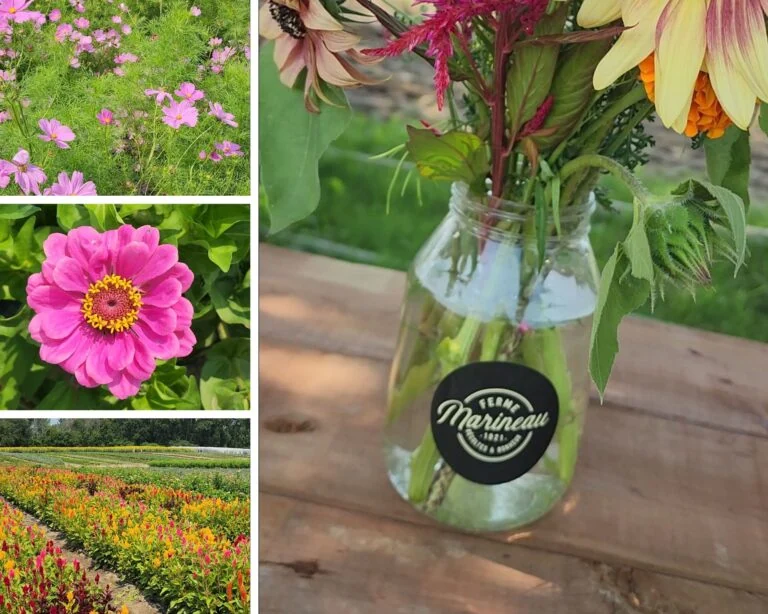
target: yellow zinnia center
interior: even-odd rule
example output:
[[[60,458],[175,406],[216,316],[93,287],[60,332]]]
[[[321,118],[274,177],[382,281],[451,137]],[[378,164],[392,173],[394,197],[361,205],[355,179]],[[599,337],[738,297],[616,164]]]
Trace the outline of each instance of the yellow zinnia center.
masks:
[[[139,310],[142,306],[141,293],[133,286],[132,282],[118,275],[107,275],[101,280],[90,285],[83,301],[81,311],[87,323],[97,330],[106,330],[112,333],[126,331],[137,321]]]
[[[702,132],[712,139],[716,139],[724,135],[725,131],[732,123],[731,119],[726,115],[716,95],[706,72],[700,71],[697,78],[685,130],[685,135],[691,138]],[[639,64],[640,78],[645,87],[646,93],[651,102],[655,102],[655,73],[654,54],[651,54]]]

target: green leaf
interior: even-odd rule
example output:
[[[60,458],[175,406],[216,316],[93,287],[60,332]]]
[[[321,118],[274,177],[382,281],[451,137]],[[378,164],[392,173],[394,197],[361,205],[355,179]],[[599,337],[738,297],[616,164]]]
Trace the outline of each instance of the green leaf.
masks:
[[[242,338],[229,338],[223,340],[207,352],[207,359],[201,373],[200,392],[203,408],[207,410],[236,410],[247,409],[251,406],[249,400],[250,388],[249,380],[250,372],[250,343],[248,339]]]
[[[118,214],[115,205],[111,204],[107,205],[100,205],[90,204],[84,206],[89,213],[91,225],[103,232],[104,231],[117,228],[124,224],[123,220]]]
[[[143,385],[140,394],[131,400],[131,406],[135,409],[201,410],[202,406],[197,382],[194,376],[188,375],[186,368],[176,365],[174,361],[168,361],[158,365],[150,380]]]
[[[40,210],[39,207],[32,205],[0,205],[0,219],[20,219],[25,218],[35,213]]]
[[[546,254],[547,226],[547,204],[543,187],[539,181],[531,180],[536,181],[534,193],[534,197],[536,218],[536,229],[537,247],[539,266],[543,266]]]
[[[408,152],[416,164],[422,176],[435,180],[462,181],[470,185],[487,175],[489,168],[489,159],[485,142],[476,135],[468,132],[452,131],[439,136],[428,130],[407,126],[409,139],[407,143]]]
[[[704,181],[693,181],[707,190],[723,209],[728,219],[731,231],[734,241],[734,245],[736,252],[735,275],[743,264],[746,256],[746,209],[745,204],[739,195],[723,187],[717,186]]]
[[[28,218],[14,238],[14,248],[16,260],[18,264],[23,266],[30,261],[33,247],[34,247],[34,240],[35,218]]]
[[[716,139],[704,138],[704,145],[709,179],[713,184],[724,187],[738,195],[747,207],[750,203],[749,192],[749,176],[751,161],[751,154],[749,134],[735,126],[730,126],[722,137]],[[763,120],[764,113],[761,113],[761,127]]]
[[[530,45],[519,48],[514,54],[508,73],[506,90],[508,123],[511,133],[516,134],[524,124],[532,118],[549,93],[556,67],[560,47],[556,45]],[[537,25],[535,31],[536,36],[548,35],[562,32],[568,12],[568,4],[563,4],[559,10],[542,18]]]
[[[351,113],[344,92],[338,88],[326,87],[325,92],[340,106],[322,105],[320,114],[309,113],[306,109],[302,90],[288,88],[280,82],[278,70],[273,59],[274,43],[266,43],[259,53],[260,106],[259,121],[260,177],[267,196],[267,208],[270,218],[270,234],[274,234],[312,213],[316,208],[320,200],[319,160],[330,144],[344,132],[351,118]]]
[[[232,243],[226,243],[210,247],[208,250],[208,258],[214,263],[224,272],[228,272],[231,266],[233,254],[237,251],[237,246]]]
[[[66,409],[64,410],[78,409],[74,403],[75,393],[73,386],[68,382],[58,381],[51,390],[39,403],[39,409],[47,410],[56,409]]]
[[[768,137],[768,103],[764,102],[760,104],[759,125],[763,131]]]
[[[76,227],[90,224],[90,217],[88,211],[81,205],[75,205],[59,204],[57,207],[57,220],[60,227],[66,232]]]
[[[212,283],[209,289],[209,294],[214,307],[221,320],[228,324],[240,324],[250,329],[250,291],[246,286],[236,291],[236,280],[229,278],[221,278]]]
[[[19,336],[13,336],[0,341],[0,410],[11,410],[22,409],[19,405],[24,389],[24,382],[36,359],[37,348],[29,343],[23,338]]]
[[[607,39],[574,45],[561,54],[551,92],[554,98],[554,104],[542,127],[542,131],[552,131],[543,136],[537,136],[534,140],[540,152],[558,144],[571,133],[581,119],[591,100],[594,93],[592,80],[595,68],[610,47],[612,40]]]
[[[210,205],[201,217],[200,222],[203,227],[209,234],[215,238],[219,237],[227,230],[238,223],[249,220],[250,216],[250,207],[247,205]]]
[[[559,175],[555,175],[552,179],[551,183],[553,216],[554,222],[558,236],[562,235],[561,234],[560,208],[561,188],[561,179]]]
[[[618,327],[623,317],[641,306],[647,299],[650,293],[650,284],[645,280],[624,274],[630,265],[622,249],[622,245],[617,245],[612,255],[606,263],[601,278],[597,304],[594,316],[591,338],[590,363],[590,373],[602,399],[618,349]]]
[[[631,264],[631,272],[634,277],[638,279],[644,279],[653,284],[654,276],[653,263],[650,246],[647,235],[645,225],[644,214],[641,212],[636,218],[632,226],[624,243],[625,252]],[[635,204],[636,208],[640,205]]]

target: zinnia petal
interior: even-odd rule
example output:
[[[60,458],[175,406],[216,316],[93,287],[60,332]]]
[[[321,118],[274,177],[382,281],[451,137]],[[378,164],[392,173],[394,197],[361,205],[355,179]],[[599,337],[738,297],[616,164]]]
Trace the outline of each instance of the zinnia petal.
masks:
[[[166,335],[175,331],[177,324],[177,316],[175,311],[171,308],[159,308],[150,306],[146,306],[141,309],[140,319],[146,323],[151,329],[159,335]]]
[[[111,393],[117,398],[122,400],[137,395],[143,380],[132,377],[128,374],[123,372],[118,375],[113,382],[110,383],[108,387]]]
[[[51,233],[46,239],[43,244],[43,249],[46,256],[48,258],[56,260],[66,255],[67,240],[67,236],[61,233]]]
[[[63,339],[69,336],[83,321],[82,313],[66,310],[47,310],[39,314],[41,317],[41,329],[43,334],[52,339]]]
[[[141,286],[149,281],[161,276],[168,272],[178,261],[178,251],[176,246],[165,244],[158,247],[151,256],[139,273],[133,276],[133,280],[136,285]]]
[[[118,371],[125,369],[129,364],[133,362],[135,350],[133,338],[129,333],[125,332],[114,335],[114,340],[109,349],[108,362],[110,367]]]
[[[77,311],[79,312],[81,304],[72,294],[66,292],[55,286],[43,285],[35,288],[30,292],[28,288],[28,294],[27,301],[30,307],[37,312],[49,309],[58,311],[62,310]]]
[[[162,283],[155,287],[144,296],[143,300],[144,304],[157,307],[170,307],[178,301],[181,297],[181,284],[176,278],[167,278]]]
[[[150,252],[148,247],[145,243],[139,242],[131,242],[122,249],[118,256],[115,271],[118,275],[128,278],[132,278],[147,264]]]
[[[85,366],[86,374],[95,382],[102,385],[111,383],[114,379],[117,372],[108,365],[109,346],[108,342],[102,341],[95,343],[91,349],[85,362]]]
[[[88,283],[82,268],[78,262],[72,258],[64,257],[59,260],[53,271],[53,278],[56,284],[62,289],[68,291],[73,291],[85,293],[88,289]]]

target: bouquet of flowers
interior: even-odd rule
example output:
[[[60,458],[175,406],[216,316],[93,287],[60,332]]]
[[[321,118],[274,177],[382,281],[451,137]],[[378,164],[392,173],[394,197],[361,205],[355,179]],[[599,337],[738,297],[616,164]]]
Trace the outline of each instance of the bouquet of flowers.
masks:
[[[448,288],[482,267],[486,287],[505,282],[492,269],[516,264],[517,304],[500,322],[492,313],[461,312],[436,295],[419,303],[418,314],[407,312],[405,318],[431,330],[429,347],[401,339],[393,371],[389,422],[397,421],[413,402],[456,369],[473,361],[511,361],[531,366],[552,381],[561,405],[553,456],[543,458],[565,486],[572,476],[581,421],[577,415],[572,369],[558,328],[544,327],[532,334],[523,316],[558,258],[547,247],[589,212],[594,200],[607,205],[597,181],[606,172],[621,180],[633,194],[633,225],[604,267],[595,297],[590,339],[589,372],[602,396],[618,349],[617,328],[623,317],[647,301],[661,300],[668,285],[693,290],[710,282],[710,267],[715,260],[729,259],[738,271],[746,256],[745,209],[748,205],[749,133],[760,101],[768,100],[768,42],[764,4],[754,0],[643,1],[639,0],[433,0],[417,19],[393,13],[368,0],[270,0],[262,6],[260,32],[270,42],[261,49],[261,182],[273,233],[312,212],[319,201],[317,162],[330,143],[342,133],[350,116],[344,89],[371,83],[364,65],[402,54],[415,54],[434,67],[434,86],[438,107],[448,109],[449,119],[438,125],[407,126],[407,142],[385,154],[416,164],[420,180],[454,181],[454,197],[474,203],[468,215],[483,228],[471,240],[445,241],[445,255],[454,270]],[[652,195],[632,172],[645,161],[653,142],[643,127],[656,116],[669,129],[687,135],[706,157],[709,180],[689,179],[668,195]],[[409,456],[403,495],[429,512],[441,505],[456,473],[442,460],[429,426]],[[385,45],[361,50],[355,28],[366,19],[378,21],[389,36]],[[513,232],[519,238],[519,255],[510,261],[492,238]],[[759,125],[768,132],[768,105],[763,103]]]

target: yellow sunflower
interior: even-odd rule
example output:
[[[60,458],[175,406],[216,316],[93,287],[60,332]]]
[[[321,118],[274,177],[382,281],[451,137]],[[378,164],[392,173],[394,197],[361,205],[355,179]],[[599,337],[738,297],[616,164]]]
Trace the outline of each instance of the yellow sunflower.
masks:
[[[743,129],[747,129],[754,116],[756,99],[768,101],[768,37],[766,33],[765,15],[768,10],[768,0],[585,0],[578,15],[578,23],[583,27],[596,27],[610,22],[620,16],[627,29],[597,67],[594,76],[595,89],[604,89],[629,70],[645,62],[644,83],[652,76],[656,109],[664,125],[680,132],[691,133],[691,118],[700,115],[710,117],[713,106],[711,93],[706,89],[710,87],[728,119]],[[716,122],[717,128],[711,136],[720,135],[725,122],[720,117]],[[648,57],[653,56],[653,75],[649,74]],[[698,101],[706,100],[706,106],[700,109]]]

